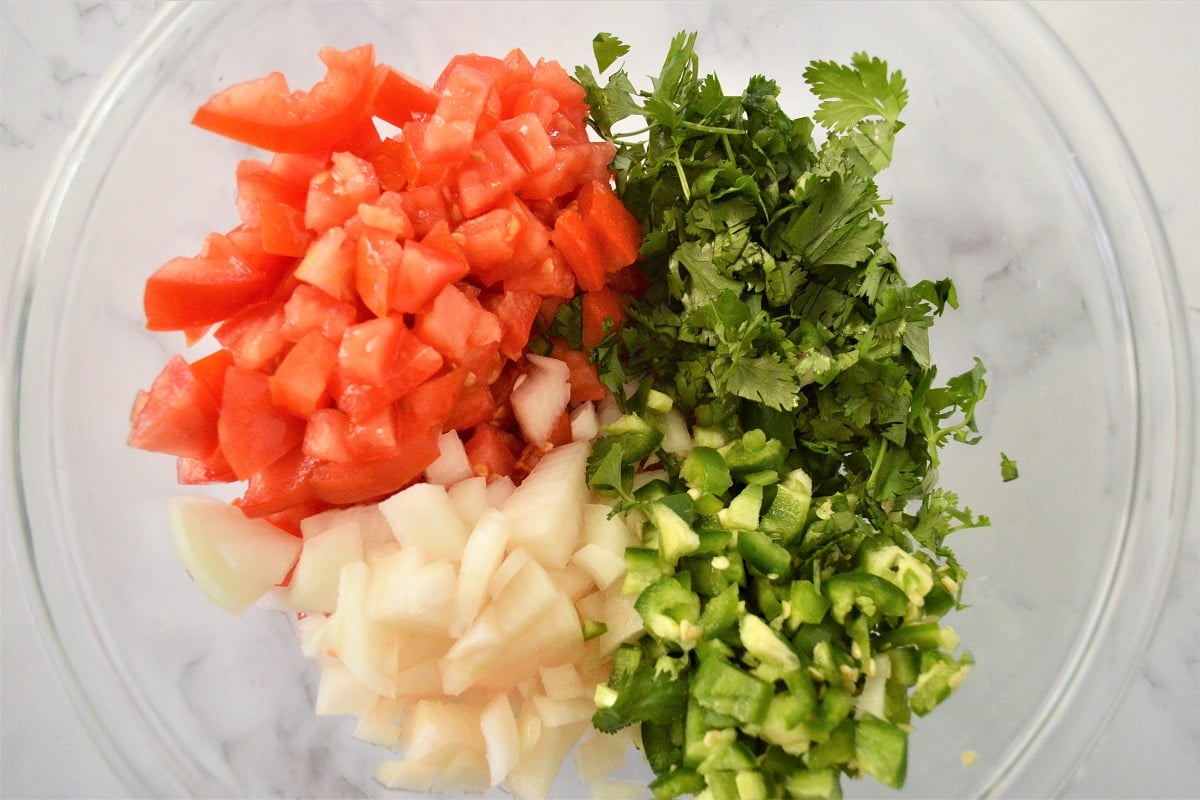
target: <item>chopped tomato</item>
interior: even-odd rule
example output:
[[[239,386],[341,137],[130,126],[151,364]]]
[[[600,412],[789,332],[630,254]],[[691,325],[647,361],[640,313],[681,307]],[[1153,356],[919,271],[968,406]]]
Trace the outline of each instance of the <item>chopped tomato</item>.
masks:
[[[493,130],[476,140],[470,155],[469,163],[459,168],[456,174],[456,193],[460,209],[467,218],[475,217],[490,208],[520,187],[527,175],[526,169],[505,143],[500,134]]]
[[[595,348],[606,335],[606,323],[613,328],[619,327],[624,318],[625,299],[609,289],[602,289],[597,291],[584,293],[582,304],[582,337],[584,346],[589,350]]]
[[[218,436],[221,449],[234,473],[241,479],[247,479],[300,445],[303,438],[304,422],[276,406],[272,401],[268,377],[260,372],[234,366],[228,370],[222,395],[218,425]]]
[[[215,351],[190,363],[189,368],[195,377],[199,380],[209,389],[215,402],[219,401],[223,391],[225,375],[228,368],[233,365],[233,358],[231,352],[223,348]]]
[[[337,300],[315,286],[301,284],[295,288],[284,306],[284,319],[280,329],[281,336],[289,341],[297,342],[310,331],[318,331],[333,342],[340,342],[345,329],[355,322],[357,311],[355,306],[348,302]]]
[[[516,238],[520,228],[520,224],[509,209],[495,208],[479,216],[465,221],[455,229],[455,240],[461,248],[473,276],[487,287],[505,278],[506,268],[513,258]]]
[[[248,477],[246,491],[236,503],[248,517],[257,517],[278,514],[300,505],[308,505],[317,499],[310,480],[319,463],[305,454],[301,447],[297,445],[280,457]]]
[[[476,380],[472,385],[464,386],[455,406],[444,422],[444,429],[460,431],[470,429],[490,421],[496,410],[495,400],[487,385]]]
[[[565,299],[574,298],[576,291],[576,280],[561,252],[556,248],[547,248],[540,263],[536,263],[521,273],[505,279],[503,288],[508,291],[528,292],[538,294],[546,298]]]
[[[575,403],[602,400],[606,395],[606,390],[599,378],[596,365],[590,362],[587,354],[570,348],[562,340],[555,340],[550,356],[564,362],[569,367],[570,402]]]
[[[257,207],[263,248],[266,253],[300,258],[306,254],[314,238],[313,234],[304,226],[304,213],[291,205],[279,202],[262,202]]]
[[[306,200],[307,184],[293,181],[272,171],[269,165],[256,159],[246,159],[239,162],[236,172],[238,212],[245,224],[255,226],[259,224],[261,206],[265,203],[283,204],[295,209],[302,209]]]
[[[334,505],[347,505],[369,501],[393,494],[413,482],[440,455],[436,433],[431,431],[422,435],[407,438],[395,454],[376,459],[351,463],[326,462],[318,466],[312,476],[312,485],[317,498]]]
[[[485,477],[489,482],[497,477],[511,475],[516,465],[516,458],[509,444],[512,439],[492,425],[479,425],[464,445],[468,460],[475,475]]]
[[[367,228],[358,239],[355,273],[355,284],[358,296],[364,305],[377,317],[384,317],[388,315],[393,283],[399,279],[398,274],[404,250],[392,234]]]
[[[329,404],[330,400],[327,389],[331,374],[338,361],[338,345],[316,330],[310,330],[290,349],[268,380],[272,400],[276,406],[299,417],[308,418],[319,408]]]
[[[529,173],[538,172],[553,165],[555,157],[553,144],[540,118],[534,112],[527,112],[501,121],[497,126],[496,130],[502,140]]]
[[[613,192],[607,181],[593,180],[580,190],[578,198],[579,211],[583,221],[600,248],[604,269],[608,272],[613,272],[633,264],[637,258],[643,235],[638,222]]]
[[[399,193],[399,202],[414,226],[414,236],[425,237],[437,223],[449,220],[449,211],[445,197],[440,187],[432,186],[415,186]]]
[[[341,340],[338,355],[338,367],[341,377],[352,382],[359,382],[379,387],[385,383],[397,354],[401,338],[405,331],[404,321],[396,316],[385,316],[358,323],[347,328]]]
[[[333,153],[333,164],[331,168],[315,175],[309,185],[305,209],[305,226],[313,230],[320,231],[342,224],[356,212],[360,204],[374,202],[382,193],[372,163],[347,152]]]
[[[281,332],[284,316],[283,303],[268,301],[245,307],[227,320],[216,330],[214,337],[231,355],[234,363],[243,369],[271,371],[289,344]]]
[[[500,344],[500,351],[510,359],[515,360],[522,355],[531,333],[532,327],[542,300],[538,295],[526,292],[507,292],[490,296],[483,305],[496,315],[500,323],[502,334]]]
[[[405,413],[410,413],[414,424],[435,428],[440,432],[444,424],[455,409],[463,393],[467,374],[462,368],[454,368],[443,374],[427,381],[412,391],[398,405]]]
[[[437,109],[438,93],[414,78],[389,67],[385,69],[385,74],[374,100],[374,115],[399,128],[413,119],[430,114]]]
[[[466,276],[468,266],[423,242],[407,241],[395,272],[390,297],[390,308],[403,313],[413,313],[421,311],[447,286]]]
[[[349,238],[343,228],[333,227],[323,232],[313,243],[296,268],[294,274],[297,279],[317,288],[339,301],[353,301],[357,299],[355,283],[356,279],[355,273],[357,249],[355,240]]]
[[[315,410],[308,419],[302,444],[303,453],[317,460],[344,463],[354,460],[348,444],[350,421],[346,413],[336,408],[324,408]]]
[[[233,85],[214,96],[195,113],[192,122],[199,127],[251,145],[276,152],[307,153],[330,149],[357,122],[369,114],[375,95],[386,76],[382,70],[376,71],[374,49],[370,44],[343,52],[327,47],[318,52],[327,69],[325,78],[307,91],[291,91],[283,74],[275,72],[263,78]]]
[[[238,479],[222,453],[218,448],[206,458],[196,458],[181,456],[176,459],[177,466],[176,471],[177,482],[183,485],[199,485],[217,483],[229,483]]]
[[[148,329],[156,331],[180,330],[213,324],[224,320],[246,306],[270,297],[287,264],[275,257],[257,257],[236,246],[228,235],[213,233],[207,237],[199,255],[192,258],[181,257],[173,258],[157,270],[146,282],[143,299]]]
[[[373,413],[356,420],[352,420],[347,430],[346,441],[352,458],[359,460],[366,460],[390,454],[397,448],[397,437],[395,409],[392,405],[385,405]]]
[[[434,161],[448,162],[465,160],[470,154],[477,126],[487,107],[492,88],[493,78],[476,67],[460,62],[450,66],[444,82],[440,81],[441,92],[436,109],[424,131],[424,146]]]
[[[414,332],[422,341],[438,350],[447,359],[457,363],[462,361],[470,345],[489,345],[499,342],[501,334],[499,322],[493,314],[483,309],[477,300],[465,294],[454,285],[446,285],[424,310],[417,315]]]
[[[579,288],[585,291],[596,291],[604,287],[606,274],[605,263],[599,244],[581,217],[574,209],[568,208],[560,214],[551,233],[551,240],[563,255],[575,278]]]
[[[131,446],[145,450],[198,459],[208,458],[217,449],[218,398],[214,397],[208,386],[196,376],[182,357],[175,355],[170,358],[149,389],[139,393],[131,416],[132,428],[128,441]]]

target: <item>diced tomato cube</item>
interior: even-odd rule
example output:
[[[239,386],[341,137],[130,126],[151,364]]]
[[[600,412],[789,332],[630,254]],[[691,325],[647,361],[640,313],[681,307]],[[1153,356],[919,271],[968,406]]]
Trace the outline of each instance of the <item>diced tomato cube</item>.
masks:
[[[440,353],[420,340],[420,339],[405,327],[398,343],[396,355],[384,386],[390,398],[399,399],[404,397],[435,375],[440,372],[445,362]]]
[[[304,213],[290,205],[278,202],[263,202],[258,205],[259,224],[261,228],[263,250],[267,253],[300,258],[305,255],[314,238],[313,233],[304,227]]]
[[[497,477],[512,475],[516,464],[516,457],[509,444],[514,440],[493,426],[484,424],[477,427],[471,436],[464,444],[468,460],[475,475],[485,477],[489,482]]]
[[[272,400],[267,376],[259,372],[234,366],[229,369],[225,381],[218,422],[218,435],[220,447],[236,476],[243,480],[266,467],[302,443],[305,425],[302,420],[276,407]]]
[[[585,348],[590,350],[596,347],[605,335],[605,326],[608,321],[614,329],[622,323],[624,318],[625,299],[608,288],[584,294],[582,301],[582,337]]]
[[[406,332],[403,320],[395,316],[385,316],[358,323],[347,328],[340,342],[338,353],[338,369],[340,377],[349,382],[359,382],[379,387],[384,385],[392,368],[401,338]]]
[[[327,389],[331,374],[338,361],[339,349],[337,344],[326,337],[318,330],[312,330],[303,336],[285,356],[269,379],[270,392],[274,404],[298,417],[307,418],[319,408],[328,404],[329,398]]]
[[[385,388],[378,385],[348,379],[335,369],[330,382],[330,392],[337,408],[346,414],[350,420],[358,420],[376,412],[394,401]]]
[[[394,274],[390,296],[390,308],[403,313],[413,313],[421,311],[447,286],[466,276],[468,266],[423,242],[411,240],[404,244],[402,255]]]
[[[532,85],[548,92],[558,100],[561,105],[584,105],[586,101],[586,90],[580,84],[573,80],[559,62],[552,60],[539,59],[531,77]]]
[[[374,115],[399,128],[415,118],[430,114],[437,108],[438,92],[406,74],[387,67],[383,81],[375,97],[373,110]]]
[[[394,239],[403,240],[413,238],[415,234],[414,226],[408,217],[404,201],[398,193],[393,191],[384,191],[375,203],[359,205],[357,215],[366,227],[389,234]]]
[[[576,295],[576,280],[563,255],[558,249],[551,247],[546,249],[540,263],[536,263],[521,273],[505,279],[504,284],[505,291],[518,291],[535,293],[547,298],[570,299]]]
[[[349,153],[361,159],[372,161],[382,145],[383,140],[373,120],[369,116],[363,118],[350,129],[346,133],[332,148],[333,153],[342,152]]]
[[[444,422],[444,429],[460,431],[466,430],[490,421],[496,409],[495,400],[488,386],[479,380],[470,385],[464,387],[455,406]]]
[[[221,345],[230,351],[234,363],[239,367],[250,370],[271,370],[290,343],[280,334],[284,318],[283,304],[275,300],[247,306],[226,321],[215,331],[214,336]]]
[[[337,300],[317,287],[306,284],[299,284],[284,305],[284,317],[279,334],[291,342],[297,342],[310,331],[318,331],[333,342],[340,342],[345,329],[355,322],[357,311],[355,306],[348,302]]]
[[[518,224],[518,228],[513,245],[512,263],[506,274],[513,275],[541,262],[549,250],[550,230],[519,197],[512,196],[501,206],[512,213]]]
[[[444,93],[448,85],[452,74],[460,66],[465,66],[485,74],[493,84],[504,79],[507,69],[505,61],[497,57],[475,53],[463,53],[452,56],[435,81],[433,88],[436,93]]]
[[[406,188],[408,184],[408,174],[406,168],[406,146],[402,138],[393,136],[384,140],[371,158],[371,162],[375,170],[382,191],[400,191]]]
[[[600,381],[596,365],[590,362],[586,353],[569,348],[563,340],[555,340],[550,356],[563,362],[569,367],[570,402],[575,403],[602,400],[606,395],[605,385]]]
[[[323,232],[313,243],[295,270],[295,277],[301,281],[318,288],[337,300],[352,302],[358,298],[355,287],[356,243],[341,227],[333,227]]]
[[[512,361],[520,358],[529,339],[533,323],[537,315],[542,299],[536,294],[525,292],[505,292],[501,294],[493,294],[482,300],[484,307],[496,315],[500,323],[502,333],[499,351]]]
[[[450,215],[448,205],[440,187],[434,186],[413,186],[399,194],[399,202],[414,226],[414,236],[425,237],[437,223],[447,221]]]
[[[412,415],[413,423],[435,428],[440,432],[444,424],[456,407],[463,393],[467,374],[463,368],[454,368],[439,376],[431,378],[412,391],[399,403],[399,407]]]
[[[525,180],[527,173],[526,169],[505,143],[497,131],[493,130],[476,139],[470,154],[470,163],[459,168],[455,176],[458,205],[466,218],[474,217],[493,207],[502,199],[516,190]]]
[[[332,156],[333,167],[314,176],[309,185],[305,207],[305,226],[319,232],[342,224],[357,211],[358,206],[363,203],[372,203],[378,198],[381,190],[372,163],[347,152],[335,152]]]
[[[431,122],[423,119],[406,123],[403,128],[397,153],[408,185],[413,188],[421,186],[439,185],[453,169],[455,161],[442,159],[440,154],[431,150],[427,143],[427,137]]]
[[[497,125],[496,131],[509,149],[517,158],[529,173],[534,173],[552,166],[555,157],[553,144],[540,118],[534,113],[529,111],[500,121]]]
[[[455,285],[447,285],[424,311],[418,314],[413,330],[422,341],[438,350],[447,359],[458,364],[463,360],[469,346],[486,346],[499,343],[501,332],[499,322],[493,314],[483,309],[476,299],[465,294]]]
[[[457,261],[461,269],[470,270],[470,265],[462,248],[452,232],[446,220],[438,220],[421,239],[421,243]]]
[[[637,258],[642,239],[641,228],[636,219],[616,196],[607,182],[594,180],[584,186],[578,194],[579,214],[601,249],[605,271],[613,272],[633,264]]]
[[[608,176],[608,165],[615,154],[615,149],[609,142],[579,142],[556,147],[554,164],[538,172],[530,174],[518,192],[519,196],[528,200],[554,200],[572,192],[582,185],[593,180],[605,180]]]
[[[351,423],[346,413],[336,408],[323,408],[315,411],[307,420],[302,447],[305,454],[315,459],[340,463],[349,462],[353,460],[348,441],[348,436]]]
[[[300,198],[298,207],[302,208],[307,199],[307,187],[315,175],[329,168],[330,164],[330,151],[298,154],[284,153],[275,153],[268,165],[271,172],[288,182],[304,188],[304,195]]]
[[[491,285],[503,279],[514,252],[515,240],[520,229],[520,224],[509,209],[497,208],[465,221],[455,229],[454,237],[470,266],[471,274],[484,285]]]
[[[476,132],[476,127],[487,105],[494,80],[491,76],[475,67],[459,62],[451,66],[444,82],[435,112],[429,117],[424,136],[424,144],[428,153],[437,161],[461,161],[469,156]]]
[[[194,376],[208,388],[212,396],[214,404],[218,403],[223,391],[224,379],[228,367],[233,366],[233,356],[228,350],[221,348],[190,363],[189,368]]]
[[[355,272],[355,285],[360,300],[376,317],[384,317],[388,314],[393,285],[397,279],[404,251],[392,234],[367,228],[358,239]]]
[[[346,441],[352,458],[359,460],[375,458],[394,452],[398,444],[394,408],[390,405],[386,405],[373,413],[351,422],[347,430]]]
[[[551,241],[562,254],[575,277],[580,289],[587,291],[595,291],[604,287],[606,275],[605,262],[599,245],[579,214],[574,209],[568,208],[559,215],[551,235]]]
[[[218,398],[213,396],[208,386],[196,376],[182,357],[174,354],[166,363],[147,391],[139,392],[131,417],[131,431],[127,444],[138,449],[198,459],[207,459],[217,447]]]
[[[505,118],[513,116],[515,105],[519,97],[526,89],[533,75],[533,65],[520,48],[516,48],[507,53],[503,60],[503,75],[496,80],[496,89],[500,96],[501,102],[501,116]]]

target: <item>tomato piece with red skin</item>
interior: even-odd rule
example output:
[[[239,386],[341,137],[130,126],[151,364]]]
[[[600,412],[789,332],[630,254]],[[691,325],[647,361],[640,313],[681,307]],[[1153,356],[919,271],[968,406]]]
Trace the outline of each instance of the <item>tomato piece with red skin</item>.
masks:
[[[315,175],[309,185],[305,208],[305,226],[318,232],[341,225],[355,213],[360,204],[374,202],[380,196],[381,190],[372,163],[347,152],[337,152],[332,155],[332,168]]]
[[[345,463],[353,461],[348,441],[348,437],[351,423],[347,414],[338,408],[323,408],[315,410],[308,418],[302,443],[303,452],[310,457],[322,461]]]
[[[260,372],[234,366],[227,371],[217,427],[220,447],[236,476],[243,480],[266,467],[302,443],[305,425],[304,421],[280,409],[272,402],[268,376]]]
[[[299,258],[306,254],[315,237],[304,225],[304,212],[288,204],[277,202],[262,202],[257,207],[263,248],[266,253]]]
[[[182,485],[200,485],[235,482],[237,479],[219,447],[206,458],[198,458],[179,456],[176,460],[176,478],[178,483]]]
[[[496,409],[495,400],[488,386],[477,380],[472,385],[464,387],[455,406],[444,422],[444,430],[464,431],[491,421]]]
[[[559,62],[554,60],[539,59],[533,71],[531,78],[531,83],[534,87],[542,89],[550,93],[563,106],[584,106],[586,102],[586,91],[583,86],[575,82]]]
[[[395,408],[390,404],[382,407],[373,413],[356,420],[352,420],[347,430],[346,442],[353,460],[368,460],[393,453],[398,446],[396,425]]]
[[[288,263],[276,257],[247,252],[236,245],[229,235],[213,233],[206,238],[199,254],[194,258],[177,257],[170,260],[151,275],[144,288],[143,300],[147,329],[154,331],[182,330],[210,325],[225,320],[246,306],[271,296]]]
[[[296,267],[294,274],[297,279],[321,290],[338,301],[353,302],[358,299],[355,284],[355,273],[357,254],[357,243],[340,227],[332,227],[320,234]]]
[[[389,234],[392,238],[403,241],[415,237],[415,230],[412,222],[408,217],[404,202],[399,194],[393,191],[384,191],[374,204],[362,204],[358,207],[357,215],[362,221],[365,227]]]
[[[471,219],[467,219],[454,230],[454,237],[469,264],[471,276],[486,286],[494,285],[505,277],[514,253],[515,243],[520,224],[509,209],[495,208]]]
[[[555,163],[540,171],[530,174],[517,194],[527,200],[554,200],[571,194],[584,184],[593,180],[606,180],[609,175],[608,167],[615,153],[615,147],[607,142],[578,142],[555,147]]]
[[[294,182],[272,171],[268,164],[257,159],[244,159],[238,163],[236,170],[237,204],[239,215],[245,224],[258,227],[260,219],[260,206],[265,203],[275,203],[287,205],[295,209],[303,209],[307,195],[307,184]]]
[[[329,404],[328,383],[333,370],[338,362],[339,345],[327,338],[319,330],[312,330],[303,336],[287,353],[269,379],[269,384],[272,400],[277,406],[298,417],[307,418],[318,409]]]
[[[468,266],[422,241],[410,240],[404,244],[402,254],[392,278],[392,286],[390,294],[390,308],[401,313],[416,313],[422,310],[447,286],[468,275]]]
[[[577,200],[580,216],[601,250],[605,272],[614,272],[633,264],[637,259],[642,240],[641,226],[612,190],[607,181],[591,181],[580,190]]]
[[[275,153],[269,163],[270,171],[289,183],[302,188],[304,192],[299,208],[307,198],[307,189],[313,177],[331,166],[331,151],[323,150],[318,152],[300,153]]]
[[[374,99],[373,112],[375,116],[399,128],[409,121],[431,114],[437,109],[438,93],[431,87],[400,71],[387,67],[383,79]]]
[[[403,438],[404,443],[394,454],[371,460],[346,463],[326,462],[318,466],[311,479],[316,497],[328,503],[340,506],[376,500],[399,491],[420,477],[423,472],[440,454],[437,442],[437,432],[431,431]]]
[[[397,346],[396,355],[383,387],[391,399],[399,399],[404,397],[441,371],[446,361],[438,351],[423,342],[408,329],[404,328]]]
[[[515,439],[491,425],[477,426],[463,445],[474,475],[484,477],[489,482],[500,476],[512,476],[517,460],[510,445]]]
[[[506,54],[502,62],[503,66],[503,73],[496,81],[495,87],[501,102],[501,118],[506,119],[514,116],[514,108],[521,95],[526,89],[532,78],[534,68],[532,63],[520,48],[515,48]]]
[[[406,190],[398,193],[400,204],[413,226],[415,237],[424,238],[440,223],[447,223],[450,216],[449,208],[441,188],[437,186],[411,186]]]
[[[467,375],[466,371],[458,366],[426,381],[398,402],[398,408],[405,414],[410,414],[414,425],[424,425],[440,431],[457,406],[464,391]]]
[[[602,400],[606,395],[606,390],[598,375],[597,365],[589,362],[589,357],[587,353],[569,348],[563,340],[554,340],[550,356],[565,363],[569,369],[570,403]]]
[[[221,348],[195,360],[188,365],[193,375],[207,387],[213,397],[213,402],[217,403],[222,395],[225,375],[228,368],[233,365],[233,356],[228,350]]]
[[[301,447],[297,445],[280,457],[248,477],[245,492],[235,503],[247,516],[255,518],[284,513],[295,507],[309,504],[317,499],[310,480],[320,463],[304,453]]]
[[[406,162],[406,157],[405,153],[406,145],[400,137],[393,136],[383,140],[380,146],[370,159],[376,173],[377,178],[383,191],[400,191],[408,187],[408,173],[405,166]]]
[[[535,264],[518,274],[505,279],[504,284],[505,291],[514,291],[535,293],[547,298],[565,300],[573,298],[576,292],[576,280],[561,252],[556,248],[549,246],[540,262]]]
[[[375,386],[384,386],[397,355],[400,340],[406,331],[403,320],[397,316],[384,316],[357,323],[347,328],[340,341],[337,360],[339,375],[346,381],[363,383]]]
[[[446,285],[424,310],[418,313],[413,329],[419,339],[438,350],[447,360],[457,363],[463,360],[469,345],[477,346],[498,343],[501,333],[499,323],[495,316],[483,308],[476,299],[465,294],[456,285]]]
[[[481,299],[484,307],[496,315],[500,323],[501,329],[500,352],[512,361],[520,358],[530,337],[532,327],[541,303],[541,297],[536,294],[527,292],[506,292],[498,294],[493,294]]]
[[[535,173],[553,166],[555,156],[553,144],[540,118],[534,112],[528,111],[499,121],[495,130],[507,147],[529,173]]]
[[[197,377],[182,356],[174,355],[167,362],[147,390],[139,391],[131,416],[131,431],[127,441],[130,446],[144,450],[204,460],[216,450],[219,442],[217,431],[219,401],[204,382]]]
[[[519,197],[511,196],[500,206],[511,212],[518,225],[513,244],[513,251],[510,268],[505,271],[507,275],[515,275],[542,261],[550,248],[550,230],[532,210]]]
[[[235,365],[244,369],[271,372],[290,344],[280,333],[284,316],[282,302],[267,301],[245,307],[218,327],[213,336],[231,355]]]
[[[604,287],[606,280],[605,262],[600,246],[580,215],[572,208],[568,208],[560,214],[551,233],[551,240],[555,246],[563,255],[575,278],[580,289],[586,292],[596,291]]]
[[[346,152],[371,162],[382,146],[383,140],[373,120],[369,116],[363,118],[351,128],[347,132],[332,148],[332,152]]]
[[[306,284],[299,284],[284,305],[284,318],[280,328],[280,335],[288,341],[297,342],[310,331],[318,331],[333,342],[339,342],[346,328],[355,322],[358,311],[353,304],[335,299],[317,287]]]
[[[492,130],[476,139],[467,162],[455,172],[456,197],[462,213],[469,219],[487,211],[521,186],[528,174],[527,170],[509,148],[496,130]]]
[[[438,220],[421,239],[421,243],[456,261],[459,265],[469,273],[470,265],[462,248],[446,220]]]
[[[613,329],[619,327],[624,319],[626,299],[612,290],[606,288],[597,291],[585,293],[582,300],[582,340],[585,348],[590,350],[596,347],[606,334],[605,329],[606,322],[610,322]]]
[[[360,301],[377,317],[388,316],[393,284],[397,280],[403,256],[403,249],[392,234],[367,227],[358,239],[355,272],[355,285]]]
[[[433,161],[458,162],[468,158],[476,135],[476,128],[489,104],[489,96],[493,94],[493,76],[461,60],[448,65],[445,80],[439,79],[440,93],[437,108],[427,121],[423,137],[425,150]],[[495,113],[499,111],[497,97]]]
[[[359,121],[370,113],[375,96],[387,73],[376,69],[374,47],[365,45],[345,52],[326,46],[317,53],[327,68],[325,77],[308,91],[292,91],[282,73],[275,72],[265,77],[235,84],[213,96],[194,113],[192,124],[235,140],[274,152],[307,153],[330,149]]]
[[[611,273],[607,276],[607,286],[614,291],[628,297],[639,297],[649,288],[650,282],[636,262],[629,266]]]

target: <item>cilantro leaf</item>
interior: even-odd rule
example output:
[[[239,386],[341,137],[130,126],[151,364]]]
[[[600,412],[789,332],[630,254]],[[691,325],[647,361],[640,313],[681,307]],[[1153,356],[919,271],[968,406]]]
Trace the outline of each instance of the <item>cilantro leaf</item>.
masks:
[[[628,53],[631,47],[612,34],[601,31],[593,39],[593,52],[599,69],[601,73],[605,72],[615,61]]]
[[[851,66],[825,61],[814,62],[804,71],[804,78],[821,102],[814,116],[818,122],[837,132],[843,132],[853,129],[864,119],[877,116],[890,125],[896,126],[908,99],[905,80],[899,71],[888,74],[886,62],[860,52],[853,55]]]
[[[1001,473],[1003,482],[1008,482],[1015,480],[1019,477],[1018,467],[1016,461],[1008,457],[1003,451],[1001,454]]]

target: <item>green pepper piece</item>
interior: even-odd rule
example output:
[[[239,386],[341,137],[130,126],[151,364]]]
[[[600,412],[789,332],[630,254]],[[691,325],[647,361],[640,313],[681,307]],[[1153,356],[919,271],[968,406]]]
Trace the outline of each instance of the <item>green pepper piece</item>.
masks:
[[[775,542],[768,535],[756,530],[738,531],[737,542],[738,551],[746,561],[763,575],[775,578],[787,578],[792,574],[791,555],[787,549]]]
[[[884,785],[899,789],[903,785],[906,775],[908,735],[904,730],[886,721],[868,714],[858,721],[854,733],[854,756],[860,768]]]
[[[822,587],[824,593],[831,603],[831,614],[838,623],[844,623],[847,614],[853,609],[858,609],[862,615],[871,620],[884,616],[903,616],[908,607],[909,597],[893,584],[882,578],[866,572],[846,572],[833,575],[824,581]]]
[[[664,436],[663,431],[652,425],[636,414],[625,414],[603,428],[603,434],[617,437],[621,445],[623,463],[628,464],[636,463],[652,453],[661,443]]]
[[[662,578],[645,588],[637,598],[634,605],[643,620],[646,630],[657,639],[675,644],[687,651],[692,649],[703,633],[698,624],[700,613],[700,597],[684,586],[680,579],[684,574]]]
[[[806,523],[812,499],[812,480],[801,468],[792,471],[778,484],[775,497],[760,521],[760,530],[779,538],[784,544],[789,544],[799,538]]]
[[[701,658],[693,679],[692,692],[698,703],[703,707],[734,718],[743,725],[760,725],[765,718],[766,712],[774,693],[771,685],[730,664],[722,659],[709,656]]]
[[[702,446],[695,446],[680,465],[680,477],[694,490],[714,495],[721,495],[733,485],[729,469],[720,453],[714,448]]]
[[[742,438],[730,445],[725,453],[725,461],[733,475],[740,475],[774,469],[783,463],[787,451],[782,442],[776,439],[768,439],[762,429],[753,429],[745,433]]]

